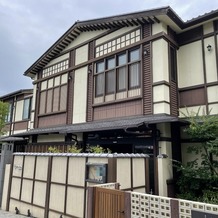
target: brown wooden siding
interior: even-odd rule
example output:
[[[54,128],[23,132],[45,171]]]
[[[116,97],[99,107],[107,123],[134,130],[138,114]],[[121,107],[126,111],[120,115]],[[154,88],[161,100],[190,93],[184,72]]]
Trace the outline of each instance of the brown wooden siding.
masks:
[[[147,25],[143,25],[142,28],[142,37],[145,38],[151,36],[151,25],[149,24],[145,24]]]
[[[182,91],[179,92],[179,97],[180,101],[179,103],[180,107],[191,106],[203,105],[206,104],[205,93],[205,89],[203,88],[197,88],[199,89],[195,89]]]
[[[67,93],[68,91],[67,100],[67,124],[72,124],[73,110],[73,90],[74,84],[73,86],[74,82],[74,72],[70,72],[72,73],[69,73],[68,85],[68,89]]]
[[[178,101],[177,90],[178,92],[177,87],[177,83],[173,81],[171,81],[170,92],[170,100],[171,106],[170,104],[171,108],[171,115],[176,116],[178,116]]]
[[[59,113],[61,114],[57,114],[45,116],[39,117],[39,122],[38,126],[39,128],[42,127],[53,126],[57,125],[61,125],[66,124],[66,113]]]
[[[192,29],[183,33],[179,34],[177,37],[179,45],[182,45],[193,42],[197,40],[200,40],[203,34],[203,29],[201,25],[200,27],[198,27],[194,29]]]
[[[89,65],[88,68],[88,79],[87,96],[87,121],[92,121],[93,119],[93,107],[92,109],[93,97],[94,93],[93,86],[93,72],[94,70],[93,65]],[[93,41],[89,43],[89,52],[88,56],[89,60],[94,59],[94,41]]]
[[[143,49],[147,51],[147,55],[144,55],[143,62],[143,114],[145,115],[152,114],[152,83],[151,66],[151,52],[150,45],[148,44],[146,45],[145,45]]]
[[[28,121],[24,121],[20,122],[15,122],[14,125],[14,131],[21,130],[27,130],[28,126]]]
[[[142,101],[140,100],[133,100],[135,101],[131,101],[120,103],[107,105],[96,107],[94,109],[93,118],[94,120],[98,120],[112,118],[116,118],[121,117],[138,115],[142,115]]]

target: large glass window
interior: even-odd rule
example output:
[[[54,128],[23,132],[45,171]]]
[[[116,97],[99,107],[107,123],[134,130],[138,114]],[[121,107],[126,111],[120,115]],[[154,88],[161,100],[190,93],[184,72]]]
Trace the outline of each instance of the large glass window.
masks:
[[[40,100],[39,114],[53,113],[58,112],[65,111],[67,106],[67,84],[63,75],[62,77],[58,76],[46,81],[42,82],[45,85],[41,85]]]
[[[9,107],[7,116],[5,118],[5,122],[11,122],[12,116],[11,118],[12,112],[12,103],[9,103]]]
[[[29,119],[30,117],[30,113],[31,103],[31,99],[29,98],[25,99],[24,98],[23,112],[23,119]]]
[[[141,76],[140,67],[140,50],[138,47],[137,49],[126,51],[122,53],[103,60],[97,63],[96,62],[95,79],[95,97],[106,95],[138,88],[140,87]]]

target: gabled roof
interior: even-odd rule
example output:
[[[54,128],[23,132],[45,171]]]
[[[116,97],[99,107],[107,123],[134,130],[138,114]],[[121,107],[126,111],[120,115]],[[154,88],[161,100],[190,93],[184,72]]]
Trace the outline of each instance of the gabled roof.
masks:
[[[209,13],[192,20],[185,22],[175,13],[171,7],[168,6],[164,7],[137,12],[107,17],[89,20],[83,21],[78,21],[74,23],[72,27],[69,28],[47,51],[31,66],[24,72],[24,75],[31,77],[35,75],[38,72],[45,66],[54,58],[57,56],[73,41],[83,32],[101,30],[107,30],[119,28],[126,27],[148,23],[159,23],[163,19],[166,23],[166,21],[175,26],[181,30],[189,27],[218,16],[218,10]]]
[[[24,94],[32,94],[33,93],[33,89],[21,89],[16,91],[15,91],[2,96],[0,96],[0,100],[4,100],[8,99],[12,97],[18,96]]]

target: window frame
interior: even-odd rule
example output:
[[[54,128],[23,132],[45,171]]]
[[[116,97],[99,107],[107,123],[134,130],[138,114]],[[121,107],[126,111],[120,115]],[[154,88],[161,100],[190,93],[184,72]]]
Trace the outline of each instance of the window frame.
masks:
[[[95,63],[94,84],[95,84],[94,91],[94,96],[95,98],[102,97],[109,95],[132,90],[137,89],[141,87],[141,79],[142,75],[141,64],[142,62],[141,47],[138,46],[133,48],[104,58]],[[132,87],[129,85],[131,85],[130,76],[130,68],[133,64],[137,64],[138,66],[138,78],[137,85]],[[107,84],[107,74],[111,71],[113,71],[114,75],[114,86],[113,90],[108,91]],[[122,72],[118,70],[123,69],[121,68],[125,69],[124,76],[120,76],[124,78],[125,78],[124,85],[123,83],[123,88],[119,88],[119,73]],[[102,81],[103,85],[101,93],[97,93],[98,84],[97,77],[100,75],[104,76],[103,77]],[[131,61],[130,57],[130,53],[135,51],[139,52],[138,53],[138,58]],[[115,64],[114,68],[108,68],[108,61],[113,60],[111,59],[115,59]],[[104,63],[104,69],[99,71],[98,68],[98,64],[102,64],[100,63]],[[125,61],[120,63],[119,64],[119,59],[123,54],[125,57]]]
[[[22,120],[26,120],[30,119],[31,105],[31,98],[25,98],[24,101],[23,105]],[[27,104],[24,103],[27,102]],[[27,115],[24,114],[28,113],[27,114]]]

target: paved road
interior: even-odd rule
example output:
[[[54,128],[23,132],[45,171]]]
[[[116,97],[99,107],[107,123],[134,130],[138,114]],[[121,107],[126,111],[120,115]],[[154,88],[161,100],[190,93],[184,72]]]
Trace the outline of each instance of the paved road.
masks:
[[[14,213],[9,212],[1,210],[0,211],[0,218],[27,218],[27,216],[18,215]]]

